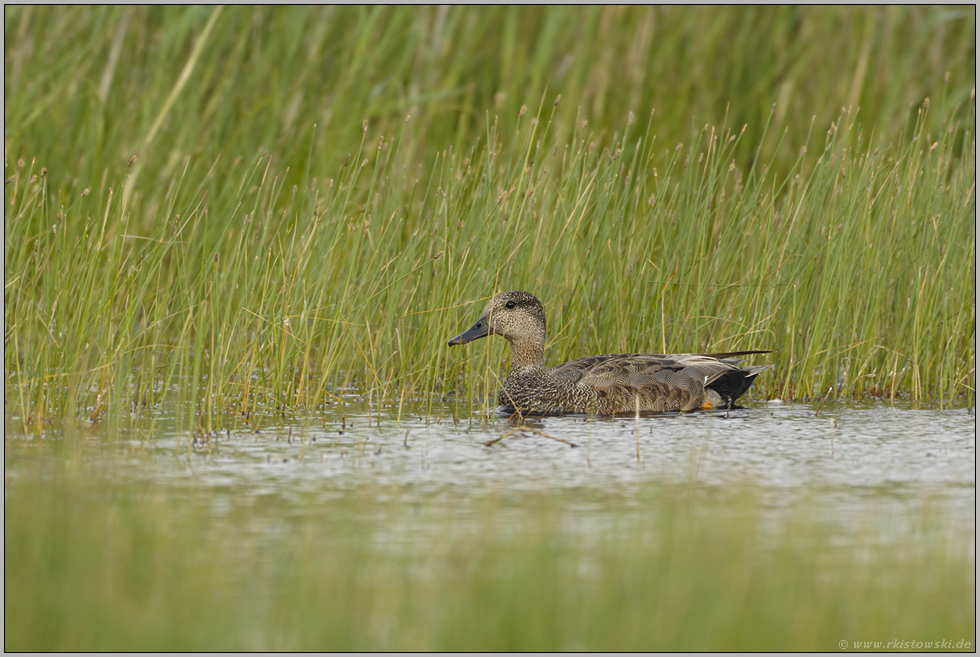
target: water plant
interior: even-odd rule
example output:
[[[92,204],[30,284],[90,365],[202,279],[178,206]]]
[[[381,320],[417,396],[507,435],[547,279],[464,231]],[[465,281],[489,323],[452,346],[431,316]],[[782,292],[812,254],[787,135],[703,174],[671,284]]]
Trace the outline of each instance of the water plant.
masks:
[[[467,13],[364,10],[316,13],[303,50],[290,35],[311,17],[296,11],[9,8],[5,117],[5,410],[38,430],[49,420],[130,422],[171,399],[191,427],[210,432],[237,419],[336,402],[343,390],[425,413],[426,395],[454,396],[477,409],[506,371],[502,351],[449,353],[444,342],[495,290],[530,288],[552,309],[549,354],[563,361],[594,352],[773,349],[776,368],[757,394],[793,398],[881,395],[950,400],[975,395],[975,93],[938,76],[941,96],[908,112],[886,102],[874,111],[902,119],[865,126],[867,108],[788,123],[781,102],[749,125],[738,108],[684,128],[663,106],[640,112],[643,99],[603,93],[577,58],[563,96],[542,83],[498,103],[468,95],[481,120],[461,118],[449,131],[435,107],[411,92],[392,106],[374,100],[369,82],[405,48],[432,63],[434,44],[416,38],[424,30],[461,48],[474,15],[499,23],[504,41],[518,29],[513,12]],[[328,114],[312,111],[310,61],[340,56],[327,37],[351,25],[347,73],[332,67]],[[559,26],[576,13],[539,12],[547,34],[532,74],[540,78],[560,48]],[[954,35],[973,25],[941,21],[943,61],[962,71]],[[460,57],[441,60],[440,80],[460,81],[469,74]],[[599,14],[642,42],[627,15],[608,10]],[[921,28],[915,10],[895,22],[893,36]],[[597,56],[632,58],[600,39],[589,43]],[[898,58],[910,85],[923,83],[916,62]],[[621,102],[618,117],[596,107],[599,96]],[[266,60],[283,61],[289,82],[264,67]],[[832,24],[801,12],[801,29]],[[381,34],[413,34],[406,42],[374,38]],[[148,59],[119,55],[130,44]],[[396,68],[411,81],[430,75]],[[268,33],[254,24],[268,19],[277,27]],[[179,73],[153,62],[177,60]],[[272,87],[260,94],[252,78]]]

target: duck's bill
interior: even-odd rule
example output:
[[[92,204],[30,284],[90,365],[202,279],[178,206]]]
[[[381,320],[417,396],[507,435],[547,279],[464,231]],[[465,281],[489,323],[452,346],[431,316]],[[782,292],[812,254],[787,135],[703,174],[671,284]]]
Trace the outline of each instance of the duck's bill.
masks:
[[[459,335],[449,341],[449,346],[462,345],[487,336],[489,332],[487,320],[481,319],[476,322],[471,328]]]

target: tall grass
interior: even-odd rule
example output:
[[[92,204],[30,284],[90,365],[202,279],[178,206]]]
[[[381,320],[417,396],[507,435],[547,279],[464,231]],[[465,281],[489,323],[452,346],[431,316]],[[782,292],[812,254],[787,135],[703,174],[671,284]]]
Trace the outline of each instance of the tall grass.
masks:
[[[657,103],[644,81],[598,87],[589,55],[609,61],[608,71],[639,56],[603,31],[646,45],[641,60],[660,62],[638,31],[646,19],[656,35],[661,13],[595,9],[597,32],[567,51],[567,27],[585,14],[573,11],[345,9],[310,16],[298,10],[8,9],[5,68],[5,412],[38,429],[51,420],[125,422],[174,401],[190,427],[212,432],[237,416],[334,403],[350,388],[403,411],[426,412],[427,394],[456,394],[465,405],[491,391],[506,368],[503,347],[483,343],[450,352],[445,341],[471,323],[493,291],[524,288],[541,296],[549,316],[549,362],[602,352],[773,349],[776,368],[755,386],[761,396],[876,395],[975,399],[975,96],[952,81],[908,116],[904,100],[879,105],[890,118],[867,129],[867,110],[827,114],[817,102],[799,118],[777,107],[747,125],[741,117],[760,96],[733,105],[730,115],[707,108],[694,125],[671,104]],[[876,83],[850,85],[861,100],[882,82],[920,90],[924,61],[896,52],[892,39],[915,33],[961,81],[966,64],[956,35],[973,34],[972,16],[899,10],[846,14],[751,10],[713,26],[751,24],[780,30],[787,15],[799,17],[798,30],[830,37],[837,16],[896,19],[883,37],[867,30],[868,49],[895,55]],[[823,72],[797,72],[798,89],[836,89]],[[698,11],[667,17],[689,31],[708,20]],[[471,28],[497,34],[501,51],[483,50]],[[574,53],[566,77],[546,75],[562,52]],[[530,24],[547,36],[531,55],[524,32]],[[466,111],[453,107],[441,84],[463,93]],[[475,65],[505,76],[495,83],[474,75]],[[730,59],[721,51],[694,67]],[[663,79],[680,86],[685,73]]]
[[[904,530],[886,529],[881,519],[847,528],[830,527],[809,508],[792,509],[776,530],[752,490],[731,490],[723,496],[693,486],[654,488],[636,495],[601,492],[602,519],[572,521],[568,495],[589,509],[597,502],[586,493],[515,493],[465,491],[478,498],[464,523],[450,506],[411,491],[364,489],[324,500],[284,499],[247,490],[179,490],[157,485],[121,486],[115,473],[76,472],[70,467],[36,482],[18,481],[4,501],[5,603],[5,650],[834,650],[841,641],[975,641],[975,567],[966,529],[952,542],[934,513],[922,513]]]
[[[461,391],[474,380],[482,393],[493,387],[506,355],[485,345],[450,352],[444,342],[475,318],[488,294],[504,288],[529,288],[543,299],[549,314],[552,362],[596,352],[773,349],[777,371],[759,382],[762,394],[792,397],[823,394],[936,396],[943,400],[974,391],[975,158],[956,158],[944,136],[932,143],[920,131],[907,148],[846,146],[855,127],[845,117],[815,140],[813,174],[776,178],[762,165],[743,173],[730,159],[738,134],[723,126],[694,132],[688,145],[657,149],[653,125],[625,127],[614,148],[593,149],[586,131],[564,140],[548,131],[550,103],[504,146],[494,131],[464,151],[446,149],[428,174],[396,165],[401,136],[386,137],[380,149],[372,138],[334,176],[287,189],[266,154],[193,184],[176,176],[149,234],[131,230],[133,214],[120,208],[128,183],[61,197],[33,167],[15,171],[7,188],[7,399],[22,419],[114,415],[174,396],[188,401],[189,419],[212,431],[225,413],[329,403],[348,386],[391,403],[413,403],[427,393]]]
[[[725,8],[521,7],[229,7],[9,7],[5,8],[5,147],[49,167],[59,188],[80,177],[88,187],[137,153],[151,172],[149,188],[164,188],[189,153],[202,155],[190,174],[195,181],[217,156],[250,158],[262,146],[298,181],[312,169],[320,174],[357,145],[360,120],[370,118],[376,134],[395,134],[408,113],[414,117],[409,134],[426,164],[447,147],[465,148],[497,117],[505,134],[513,133],[521,105],[533,106],[544,95],[562,94],[566,101],[556,110],[555,124],[568,133],[584,117],[603,136],[618,129],[630,110],[640,116],[655,108],[660,121],[657,131],[665,145],[687,140],[692,123],[746,126],[745,138],[733,155],[745,170],[761,145],[764,158],[790,168],[806,137],[811,116],[825,129],[843,107],[861,108],[862,121],[884,135],[896,136],[926,97],[953,106],[967,101],[975,82],[975,7],[729,7]],[[934,114],[925,129],[935,134],[943,130],[942,116]],[[307,160],[314,139],[325,146]]]

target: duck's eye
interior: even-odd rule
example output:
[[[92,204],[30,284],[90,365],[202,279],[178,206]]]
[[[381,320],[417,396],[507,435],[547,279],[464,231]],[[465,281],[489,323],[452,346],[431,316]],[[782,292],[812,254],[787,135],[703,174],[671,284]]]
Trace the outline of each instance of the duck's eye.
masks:
[[[506,308],[511,309],[513,309],[516,305],[517,304],[513,301],[508,301],[506,304]]]

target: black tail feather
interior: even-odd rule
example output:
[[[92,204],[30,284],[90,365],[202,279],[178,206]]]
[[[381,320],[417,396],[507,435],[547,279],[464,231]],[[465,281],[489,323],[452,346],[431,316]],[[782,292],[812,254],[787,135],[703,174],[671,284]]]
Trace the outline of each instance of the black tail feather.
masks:
[[[751,386],[756,376],[761,372],[773,366],[767,365],[728,371],[709,383],[707,387],[718,393],[726,407],[732,407],[738,398],[742,396]]]

